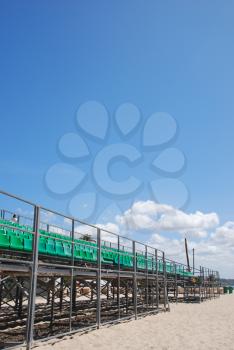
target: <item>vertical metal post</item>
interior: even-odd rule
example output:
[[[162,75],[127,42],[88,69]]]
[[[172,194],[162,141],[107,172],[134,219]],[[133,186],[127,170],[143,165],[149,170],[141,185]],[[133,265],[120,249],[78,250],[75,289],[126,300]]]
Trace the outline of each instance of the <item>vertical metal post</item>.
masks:
[[[217,270],[217,279],[218,291],[218,295],[220,298],[221,292],[221,285],[219,273]]]
[[[194,248],[192,249],[193,253],[193,276],[195,273],[195,249]]]
[[[159,307],[159,291],[158,276],[158,251],[159,250],[155,249],[155,253],[156,267],[156,304],[158,310]]]
[[[137,319],[137,274],[137,268],[136,251],[136,242],[134,241],[132,242],[133,246],[133,260],[134,276],[133,286],[134,294],[134,309],[135,319]]]
[[[23,297],[23,293],[22,288],[20,288],[19,293],[18,308],[18,315],[21,319],[22,313]],[[21,284],[22,287],[23,285],[23,280],[20,279],[19,281]]]
[[[15,308],[17,311],[19,300],[19,292],[20,290],[19,285],[18,283],[17,285],[15,295]],[[17,281],[19,284],[19,279],[18,277]]]
[[[97,232],[97,244],[98,248],[97,257],[97,295],[97,312],[96,317],[97,327],[99,330],[101,323],[101,231],[98,227]]]
[[[206,286],[205,275],[205,271],[204,267],[202,267],[202,271],[203,279],[202,278],[203,283],[204,297],[205,300],[206,298]]]
[[[184,268],[184,264],[183,266],[183,289],[184,299],[184,303],[185,301],[185,279]]]
[[[118,312],[118,317],[120,320],[120,254],[119,256],[120,248],[120,238],[118,235],[118,273],[117,290],[117,296]]]
[[[204,269],[205,268],[201,267],[201,272],[202,280],[201,278],[202,284],[202,300],[206,299],[205,298],[205,291],[204,276]]]
[[[109,281],[107,281],[106,285],[105,289],[106,287],[106,295],[108,301],[109,299],[109,288],[110,290],[109,285]]]
[[[213,297],[214,299],[215,295],[215,277],[213,269],[212,272],[212,287],[213,291],[212,289]]]
[[[178,302],[178,289],[177,278],[177,274],[176,263],[174,263],[175,275],[175,292],[176,296],[175,294],[176,300],[176,305]]]
[[[49,305],[50,301],[50,289],[48,289],[47,296],[47,305]]]
[[[209,269],[206,269],[206,273],[207,277],[206,279],[207,291],[207,298],[210,298],[210,282]]]
[[[154,278],[156,272],[155,257],[153,253],[152,255],[152,262],[151,266],[152,272],[152,308],[154,311],[155,307],[156,291],[156,287],[155,283]]]
[[[55,277],[53,277],[51,278],[52,282],[51,298],[51,309],[50,322],[50,326],[51,332],[53,328],[54,316],[54,309],[55,293]]]
[[[200,275],[199,276],[199,303],[201,303],[202,297],[202,292],[201,288],[202,278],[201,270],[201,266],[200,265],[199,271]]]
[[[126,306],[125,304],[126,310],[126,314],[128,314],[129,303],[128,300],[129,299],[128,296],[128,282],[127,280],[125,287],[125,294]]]
[[[167,280],[166,267],[165,254],[163,251],[163,271],[164,287],[164,310],[166,310],[167,308]],[[169,302],[168,304],[168,309],[169,311]]]
[[[111,284],[111,291],[113,299],[114,301],[115,299],[115,287],[112,279]]]
[[[187,264],[188,270],[190,273],[190,265],[189,258],[188,249],[187,238],[185,238],[185,248],[186,254]]]
[[[30,295],[29,294],[28,313],[27,326],[26,337],[26,345],[28,350],[31,349],[33,340],[34,321],[35,313],[35,307],[36,295],[37,283],[38,261],[38,255],[39,233],[40,213],[40,209],[37,205],[34,208],[34,229],[33,250],[33,255],[32,253],[33,258],[31,274]]]
[[[207,290],[207,295],[209,299],[210,297],[210,292],[209,288],[210,284],[209,277],[209,269],[206,269],[206,276],[207,276],[206,280]]]
[[[2,305],[2,297],[3,283],[1,280],[1,274],[0,277],[0,309]]]
[[[64,279],[63,275],[60,279],[60,291],[59,293],[60,301],[59,305],[60,313],[62,312],[63,302],[63,294],[64,290],[63,287],[64,283]]]
[[[71,237],[72,241],[71,250],[71,266],[70,273],[71,277],[70,284],[70,299],[69,318],[69,329],[70,333],[72,329],[72,319],[73,307],[75,307],[76,301],[76,279],[74,282],[74,267],[73,269],[74,263],[74,238],[75,222],[73,218],[72,220],[72,224]]]
[[[145,265],[146,281],[146,289],[145,287],[146,295],[146,309],[148,312],[148,304],[149,300],[148,293],[149,289],[148,280],[148,248],[145,244]]]

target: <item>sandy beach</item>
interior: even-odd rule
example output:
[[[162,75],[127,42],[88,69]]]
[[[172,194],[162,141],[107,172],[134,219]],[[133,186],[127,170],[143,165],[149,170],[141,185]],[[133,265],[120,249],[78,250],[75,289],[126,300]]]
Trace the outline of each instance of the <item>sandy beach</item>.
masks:
[[[234,350],[234,295],[224,295],[219,299],[207,301],[201,304],[171,304],[171,313],[163,313],[119,324],[109,327],[105,327],[82,335],[76,334],[71,337],[67,337],[62,340],[55,340],[45,343],[38,344],[37,350],[46,350],[52,349],[57,350],[66,350],[70,349],[89,350],[95,349],[108,350],[130,349],[139,350],[153,349],[162,350],[210,350]]]

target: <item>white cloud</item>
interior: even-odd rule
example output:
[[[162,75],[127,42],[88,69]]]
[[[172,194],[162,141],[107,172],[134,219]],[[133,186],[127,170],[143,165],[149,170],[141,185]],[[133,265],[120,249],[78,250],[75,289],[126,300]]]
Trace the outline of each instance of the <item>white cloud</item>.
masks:
[[[198,269],[200,265],[219,271],[222,277],[230,278],[234,278],[234,272],[233,268],[234,264],[234,222],[228,222],[223,225],[215,229],[213,233],[209,234],[206,238],[201,238],[195,241],[190,240],[188,241],[190,260],[190,264],[192,264],[192,248],[195,248],[195,265]],[[176,239],[168,238],[159,234],[152,234],[148,242],[149,245],[152,245],[165,251],[167,257],[173,260],[185,262],[185,256],[184,239]]]
[[[183,262],[185,257],[184,252],[184,240],[182,239],[174,239],[165,237],[157,233],[155,233],[151,235],[149,240],[148,240],[147,244],[163,251],[166,253],[166,257],[172,260],[179,261]]]
[[[230,222],[226,222],[223,226],[218,227],[215,232],[211,236],[214,242],[224,245],[228,245],[229,246],[234,247],[234,222],[228,221]]]
[[[144,232],[147,239],[147,244],[165,251],[167,257],[173,260],[185,262],[185,251],[183,238],[176,239],[168,233],[179,233],[183,236],[187,234],[190,253],[191,264],[192,260],[191,248],[195,248],[195,258],[196,266],[203,265],[219,271],[223,277],[234,277],[234,222],[230,221],[219,227],[219,216],[215,213],[202,213],[200,210],[193,213],[186,213],[171,206],[157,203],[150,201],[135,202],[123,215],[115,217],[117,223],[123,231],[128,230],[132,232],[132,237],[139,232]]]
[[[215,227],[219,224],[219,216],[215,213],[210,213],[206,214],[199,211],[189,214],[168,205],[159,204],[152,201],[147,201],[143,202],[135,202],[131,208],[126,211],[122,216],[117,216],[116,220],[118,224],[130,230],[139,231],[139,230],[158,231],[158,232],[167,231],[178,232],[182,234],[186,233],[193,237],[199,237],[201,238],[206,237],[207,233],[206,231]]]
[[[97,224],[97,226],[101,228],[103,230],[110,231],[108,232],[113,232],[115,234],[120,234],[119,227],[117,224],[113,223],[108,223],[106,224]]]

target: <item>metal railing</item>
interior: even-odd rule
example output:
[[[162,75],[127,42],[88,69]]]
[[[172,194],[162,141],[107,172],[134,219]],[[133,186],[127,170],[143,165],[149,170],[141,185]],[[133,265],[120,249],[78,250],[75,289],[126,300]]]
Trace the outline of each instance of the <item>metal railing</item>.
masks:
[[[179,271],[187,272],[187,266],[166,258],[164,251],[95,226],[28,201],[4,191],[0,191],[1,195],[29,206],[33,211],[33,219],[24,216],[25,220],[32,220],[33,224],[32,231],[27,228],[17,229],[30,233],[33,237],[33,250],[26,255],[21,254],[17,257],[8,255],[2,255],[0,250],[0,270],[9,269],[15,262],[15,268],[29,271],[30,282],[28,299],[27,318],[25,340],[22,344],[30,350],[34,341],[34,329],[38,298],[37,294],[41,279],[47,276],[55,281],[57,275],[62,280],[63,276],[69,276],[69,325],[66,332],[59,333],[59,336],[73,333],[77,331],[72,324],[75,317],[76,289],[77,277],[85,275],[84,281],[88,285],[90,280],[94,280],[91,292],[95,292],[95,298],[96,322],[87,328],[99,327],[107,322],[102,320],[103,304],[108,298],[102,299],[102,280],[112,284],[113,304],[116,308],[117,312],[116,320],[125,319],[129,317],[137,317],[146,313],[158,312],[161,304],[163,310],[169,310],[167,273],[169,264],[171,267],[170,276],[174,276],[173,283],[177,281]],[[70,227],[65,229],[71,245],[71,257],[64,259],[41,254],[39,250],[39,245],[41,234],[40,230],[45,224],[48,232],[52,227],[62,228],[53,224],[42,222],[40,218],[42,212],[50,213],[69,222]],[[92,262],[87,261],[81,264],[75,257],[74,250],[77,244],[77,235],[82,236],[75,228],[82,225],[93,231],[93,239],[96,244],[97,258]],[[194,268],[194,273],[201,278],[201,284],[205,286],[211,276],[218,276],[216,272],[203,268],[198,269]],[[119,256],[116,264],[112,265],[102,260],[102,251],[113,252],[114,248]],[[133,265],[126,268],[121,263],[121,256],[125,252],[132,256]],[[51,306],[51,323],[53,326],[54,316],[54,304],[55,293],[53,288],[48,291]],[[1,219],[5,219],[7,213],[13,215],[14,211],[1,209]],[[138,266],[138,255],[146,262],[144,268]],[[58,236],[52,239],[62,241],[67,239]],[[122,309],[121,298],[124,298],[124,315]],[[88,242],[79,242],[86,247],[90,246]],[[17,214],[20,222],[23,215]],[[117,295],[115,300],[114,291],[116,287]],[[160,264],[164,266],[162,270],[158,269]],[[43,339],[48,339],[54,336],[48,336]],[[8,225],[12,230],[16,227]],[[61,291],[64,286],[61,281]],[[182,274],[185,281],[187,276]],[[149,260],[152,265],[149,269]],[[104,237],[109,237],[109,242]],[[6,226],[6,224],[0,224],[0,226]],[[1,279],[1,283],[6,280]]]

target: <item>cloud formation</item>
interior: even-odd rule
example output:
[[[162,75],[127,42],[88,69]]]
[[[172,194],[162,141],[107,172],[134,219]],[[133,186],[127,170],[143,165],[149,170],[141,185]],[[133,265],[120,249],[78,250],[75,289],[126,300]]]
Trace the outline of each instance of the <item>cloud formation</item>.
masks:
[[[203,238],[207,236],[207,231],[215,227],[219,224],[219,216],[215,213],[211,213],[205,214],[199,211],[188,214],[171,206],[157,203],[152,201],[140,201],[134,203],[132,207],[126,211],[122,216],[117,216],[116,220],[118,224],[127,228],[127,229],[137,231],[142,230],[155,231],[159,232],[166,231],[177,232],[183,234],[187,233],[191,236]]]
[[[188,237],[188,243],[191,257],[191,249],[195,248],[195,264],[198,269],[200,265],[209,267],[220,271],[222,277],[234,277],[234,273],[233,269],[234,263],[234,222],[229,221],[221,225],[217,213],[202,213],[200,210],[192,213],[186,213],[169,205],[161,204],[151,201],[137,201],[122,215],[117,215],[114,221],[101,224],[97,224],[102,230],[101,236],[103,241],[108,241],[113,244],[117,244],[117,237],[107,231],[134,239],[138,238],[142,242],[166,252],[166,257],[176,261],[185,262],[184,236]],[[91,234],[95,239],[96,233],[96,229],[85,225],[76,226],[77,232]],[[122,241],[121,237],[121,244],[131,244],[129,240]]]
[[[190,252],[190,257],[192,248],[195,248],[195,254],[196,268],[200,265],[207,266],[219,271],[223,277],[234,277],[234,273],[233,269],[234,263],[234,222],[230,221],[220,225],[219,216],[215,213],[202,213],[200,210],[193,213],[186,213],[169,205],[159,204],[152,201],[141,201],[135,203],[122,215],[116,217],[116,221],[120,228],[120,231],[132,232],[131,236],[134,237],[134,233],[144,232],[148,244],[165,251],[167,257],[174,260],[185,262],[184,236],[186,235],[188,239]],[[174,233],[179,233],[181,237],[175,236]]]

